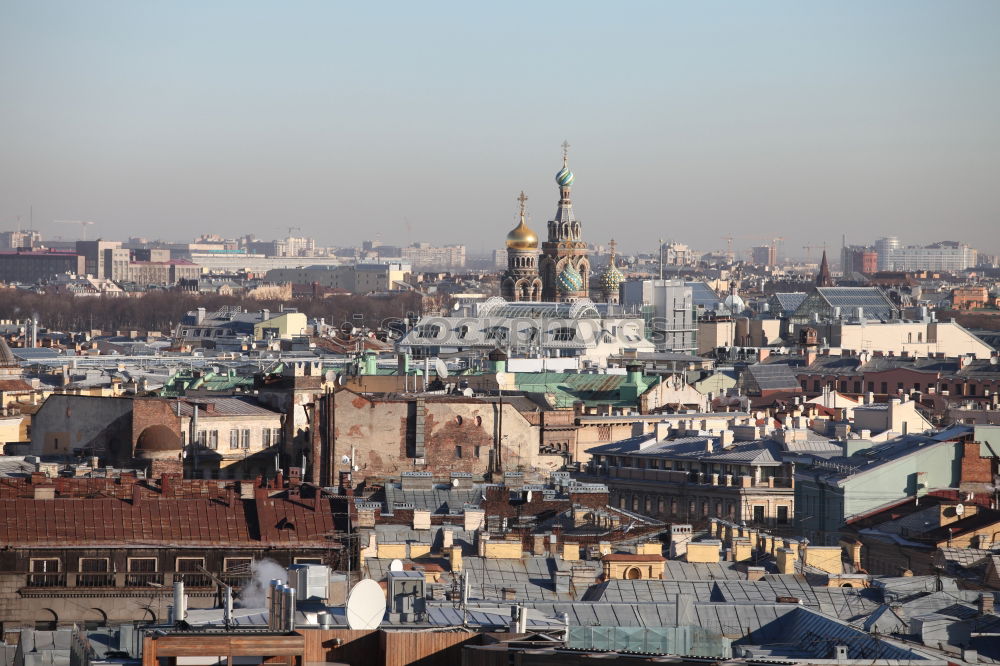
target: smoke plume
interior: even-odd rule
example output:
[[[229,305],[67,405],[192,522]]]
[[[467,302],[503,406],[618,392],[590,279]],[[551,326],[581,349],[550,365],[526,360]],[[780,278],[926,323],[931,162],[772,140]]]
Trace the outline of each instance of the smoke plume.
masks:
[[[267,595],[270,581],[276,579],[284,583],[287,578],[287,571],[275,561],[268,559],[255,561],[251,567],[251,578],[240,592],[236,606],[242,608],[265,608],[267,603]]]

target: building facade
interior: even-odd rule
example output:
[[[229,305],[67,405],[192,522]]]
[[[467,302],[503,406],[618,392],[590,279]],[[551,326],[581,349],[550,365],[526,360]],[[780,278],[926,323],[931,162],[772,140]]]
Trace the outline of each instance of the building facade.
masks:
[[[85,258],[74,252],[43,250],[25,251],[13,250],[11,251],[0,251],[0,282],[18,282],[30,284],[51,279],[58,275],[65,273],[71,273],[79,275],[85,274]]]

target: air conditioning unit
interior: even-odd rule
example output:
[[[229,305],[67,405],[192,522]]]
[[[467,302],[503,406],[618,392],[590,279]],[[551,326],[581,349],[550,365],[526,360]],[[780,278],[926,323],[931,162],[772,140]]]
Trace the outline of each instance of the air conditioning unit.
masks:
[[[288,568],[289,585],[295,587],[297,601],[320,600],[327,600],[329,596],[329,590],[330,568],[324,565],[310,564],[297,564]]]

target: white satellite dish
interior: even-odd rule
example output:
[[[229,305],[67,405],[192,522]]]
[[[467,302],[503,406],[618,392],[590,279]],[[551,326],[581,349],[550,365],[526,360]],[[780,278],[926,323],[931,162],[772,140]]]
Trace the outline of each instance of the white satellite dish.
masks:
[[[958,516],[962,516],[965,512],[965,508],[964,504],[960,503],[955,506],[955,514]]]
[[[393,559],[390,564],[389,571],[403,571],[403,562],[399,559]]]
[[[353,630],[373,630],[379,627],[384,617],[386,610],[386,601],[384,592],[377,582],[371,579],[363,579],[353,587],[349,595],[346,608],[346,616],[348,627]]]
[[[351,462],[351,458],[347,455],[343,455],[341,459],[341,463],[344,464],[348,464]]]
[[[532,501],[533,496],[533,492],[529,489],[526,494],[526,502],[529,503]]]
[[[459,481],[457,478],[453,478],[451,482],[452,487],[458,487],[459,485]]]

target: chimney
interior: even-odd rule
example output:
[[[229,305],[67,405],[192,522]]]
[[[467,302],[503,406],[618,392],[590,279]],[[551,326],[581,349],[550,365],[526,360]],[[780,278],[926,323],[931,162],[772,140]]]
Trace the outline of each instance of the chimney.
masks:
[[[766,568],[761,566],[747,566],[747,580],[753,582],[761,580],[765,576],[766,572]]]
[[[989,614],[994,613],[995,603],[994,592],[981,592],[978,598],[978,609],[980,614]]]
[[[463,571],[462,550],[461,546],[457,544],[453,544],[450,549],[449,554],[450,565],[452,572],[457,573]]]
[[[35,485],[33,488],[33,498],[36,500],[50,500],[55,499],[55,486],[51,485]]]

